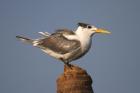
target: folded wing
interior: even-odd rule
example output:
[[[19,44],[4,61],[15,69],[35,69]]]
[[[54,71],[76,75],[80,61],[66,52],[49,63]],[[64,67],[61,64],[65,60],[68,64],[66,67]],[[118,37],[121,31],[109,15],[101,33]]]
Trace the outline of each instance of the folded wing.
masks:
[[[71,31],[65,30],[60,30],[55,33],[46,38],[39,40],[38,45],[39,46],[43,47],[45,49],[46,48],[51,50],[57,53],[61,54],[65,54],[73,51],[80,48],[80,42],[76,40],[68,40],[65,36],[64,38],[64,34],[72,34],[70,35],[74,34],[73,35],[75,34]]]

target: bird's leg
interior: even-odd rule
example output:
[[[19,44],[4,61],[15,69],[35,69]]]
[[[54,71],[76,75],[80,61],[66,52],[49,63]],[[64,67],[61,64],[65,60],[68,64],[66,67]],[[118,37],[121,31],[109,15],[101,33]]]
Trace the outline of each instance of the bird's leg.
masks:
[[[73,66],[67,61],[68,62],[64,62],[65,64],[66,65],[72,69],[71,67]]]
[[[65,60],[62,58],[59,59],[67,66],[72,69],[71,66],[72,68],[72,66],[68,60]]]
[[[65,65],[71,69],[72,69],[72,65],[67,61],[68,62],[64,62]]]
[[[66,66],[67,66],[72,70],[73,69],[73,65],[69,63],[72,62],[70,60],[66,60],[65,62]]]

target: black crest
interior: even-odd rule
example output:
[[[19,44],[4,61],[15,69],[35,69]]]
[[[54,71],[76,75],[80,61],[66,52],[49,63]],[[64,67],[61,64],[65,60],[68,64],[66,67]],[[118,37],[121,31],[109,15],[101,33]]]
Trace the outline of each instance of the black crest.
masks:
[[[86,27],[90,25],[91,24],[83,23],[79,22],[78,25],[79,26],[86,28]]]

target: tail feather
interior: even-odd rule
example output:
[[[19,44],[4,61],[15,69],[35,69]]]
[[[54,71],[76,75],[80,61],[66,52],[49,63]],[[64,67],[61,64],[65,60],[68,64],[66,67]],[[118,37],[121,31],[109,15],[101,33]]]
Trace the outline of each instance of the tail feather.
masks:
[[[37,32],[40,34],[46,37],[50,36],[50,33],[46,32]]]
[[[21,40],[21,41],[26,43],[33,44],[34,40],[24,37],[20,36],[16,36],[17,39]]]

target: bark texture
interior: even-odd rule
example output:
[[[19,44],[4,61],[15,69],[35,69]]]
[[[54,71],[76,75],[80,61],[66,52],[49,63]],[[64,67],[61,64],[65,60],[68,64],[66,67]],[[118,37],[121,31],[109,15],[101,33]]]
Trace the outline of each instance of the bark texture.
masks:
[[[91,77],[87,74],[86,70],[83,69],[77,66],[71,65],[71,67],[69,67],[65,65],[64,68],[64,73],[59,76],[57,80],[57,93],[94,93],[92,87],[92,81]]]

